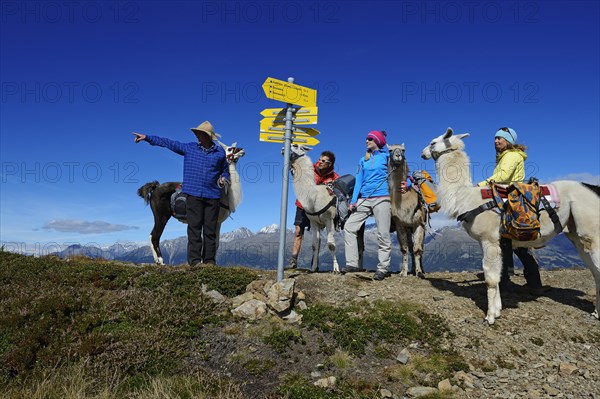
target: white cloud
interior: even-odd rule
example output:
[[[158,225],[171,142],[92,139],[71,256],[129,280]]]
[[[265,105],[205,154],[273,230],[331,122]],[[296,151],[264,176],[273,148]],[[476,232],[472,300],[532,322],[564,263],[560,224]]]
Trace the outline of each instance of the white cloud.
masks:
[[[550,181],[565,180],[573,180],[587,183],[596,185],[600,185],[600,175],[594,175],[590,173],[585,172],[583,173],[572,173],[554,178]]]
[[[45,223],[42,229],[47,230],[53,230],[61,232],[73,232],[81,234],[90,234],[107,233],[128,230],[137,229],[139,227],[107,223],[103,221],[95,221],[71,220],[54,220]]]
[[[430,225],[433,230],[437,230],[443,227],[450,226],[454,226],[458,224],[458,222],[454,219],[449,218],[444,214],[441,212],[439,213],[435,213],[431,215]]]

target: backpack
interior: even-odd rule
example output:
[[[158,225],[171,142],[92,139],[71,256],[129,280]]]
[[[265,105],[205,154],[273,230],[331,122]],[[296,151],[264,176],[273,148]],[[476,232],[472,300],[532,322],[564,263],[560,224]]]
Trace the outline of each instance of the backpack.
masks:
[[[515,239],[521,241],[531,241],[537,239],[539,236],[541,226],[539,218],[540,188],[537,179],[531,178],[528,183],[518,182],[511,184],[507,189],[507,200],[502,204],[496,188],[494,182],[489,182],[495,199],[499,207],[505,211],[502,214],[500,230],[501,236],[505,238]]]
[[[420,194],[420,196],[427,208],[429,213],[433,213],[438,211],[441,207],[438,201],[437,193],[437,189],[433,180],[430,174],[424,170],[420,170],[418,171],[414,171],[412,175],[412,181],[415,185],[418,190],[417,190]]]
[[[348,208],[352,197],[355,184],[355,175],[347,174],[340,177],[332,183],[332,190],[337,199],[337,218],[338,220],[336,224],[341,229],[343,229],[346,221],[349,216]]]
[[[181,191],[181,185],[178,185],[175,192],[171,196],[171,203],[170,201],[171,207],[172,215],[182,223],[186,223],[187,221],[186,209],[187,195]]]

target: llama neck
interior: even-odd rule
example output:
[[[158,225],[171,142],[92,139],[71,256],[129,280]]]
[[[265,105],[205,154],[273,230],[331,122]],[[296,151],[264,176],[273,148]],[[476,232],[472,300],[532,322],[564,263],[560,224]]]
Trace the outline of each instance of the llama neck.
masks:
[[[474,191],[470,173],[470,161],[466,153],[462,150],[458,150],[441,156],[436,162],[436,169],[438,181],[437,187],[440,199],[441,206],[445,213],[454,218],[463,213],[473,208],[473,198],[469,195]]]
[[[308,156],[304,155],[296,159],[291,166],[293,173],[293,178],[292,176],[294,191],[299,202],[306,208],[308,205],[309,209],[314,204],[316,196],[316,184],[314,178],[314,170],[312,162]]]
[[[230,176],[230,180],[231,184],[229,190],[229,205],[231,212],[234,212],[242,199],[242,195],[240,179],[236,167],[236,162],[229,162],[228,167],[229,172]]]
[[[393,170],[389,169],[391,171],[389,179],[390,194],[392,198],[392,201],[401,200],[402,196],[398,194],[400,194],[400,187],[401,183],[407,179],[409,170],[408,169],[408,165],[404,159],[397,168]],[[398,197],[398,199],[395,198]]]

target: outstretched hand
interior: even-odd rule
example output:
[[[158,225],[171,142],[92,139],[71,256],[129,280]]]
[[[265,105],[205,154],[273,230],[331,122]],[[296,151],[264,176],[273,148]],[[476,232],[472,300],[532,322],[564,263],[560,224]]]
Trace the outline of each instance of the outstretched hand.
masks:
[[[146,135],[133,132],[132,133],[135,137],[135,138],[134,142],[137,143],[141,141],[147,140],[146,139]]]

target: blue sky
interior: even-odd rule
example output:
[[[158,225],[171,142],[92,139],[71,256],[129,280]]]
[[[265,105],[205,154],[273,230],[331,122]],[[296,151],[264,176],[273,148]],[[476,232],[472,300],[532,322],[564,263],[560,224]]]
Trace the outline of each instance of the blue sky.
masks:
[[[146,241],[153,222],[150,212],[135,191],[148,180],[178,181],[182,174],[182,158],[167,150],[133,142],[132,131],[186,141],[195,140],[189,128],[209,119],[227,144],[235,141],[247,151],[238,164],[245,198],[237,212],[222,226],[223,233],[244,226],[256,231],[263,226],[279,223],[282,161],[279,144],[258,142],[260,111],[284,105],[265,98],[260,86],[268,76],[283,80],[293,76],[298,84],[318,89],[320,143],[311,158],[328,148],[336,153],[338,174],[354,173],[364,150],[364,137],[369,130],[385,129],[390,143],[405,143],[412,167],[433,170],[433,163],[420,160],[420,150],[450,125],[458,132],[470,132],[466,147],[473,163],[474,182],[490,176],[494,162],[493,135],[498,127],[511,126],[519,133],[519,141],[529,146],[528,171],[546,182],[564,177],[599,183],[600,9],[596,1],[493,1],[447,2],[425,1],[264,1],[132,1],[60,2],[2,1],[0,11],[0,152],[1,158],[0,239],[7,247],[33,251],[36,246]],[[185,235],[185,226],[172,219],[162,237],[166,239]],[[290,186],[289,227],[292,223],[294,196]]]

